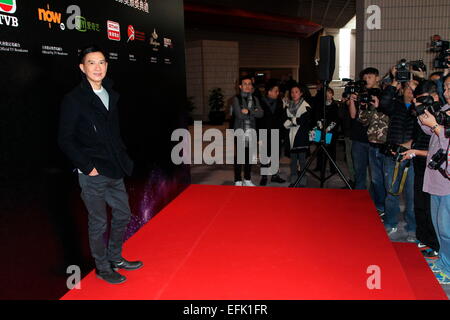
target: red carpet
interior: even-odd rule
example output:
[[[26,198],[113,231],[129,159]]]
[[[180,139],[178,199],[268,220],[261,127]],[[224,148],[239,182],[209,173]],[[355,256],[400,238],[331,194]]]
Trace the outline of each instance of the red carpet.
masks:
[[[416,290],[410,284],[395,250],[387,237],[382,224],[367,192],[360,191],[271,188],[243,188],[193,185],[178,197],[125,244],[124,255],[126,259],[141,259],[145,265],[143,269],[132,272],[123,272],[128,278],[127,282],[118,286],[110,285],[96,278],[93,272],[81,281],[82,289],[69,291],[62,299],[133,299],[190,300],[301,300],[324,299],[354,300],[369,299],[416,299]],[[368,290],[367,285],[367,268],[374,264],[381,268],[381,290]]]
[[[414,292],[418,300],[447,300],[447,296],[433,274],[428,266],[426,261],[420,251],[415,244],[403,243],[393,243],[394,247],[401,262]]]

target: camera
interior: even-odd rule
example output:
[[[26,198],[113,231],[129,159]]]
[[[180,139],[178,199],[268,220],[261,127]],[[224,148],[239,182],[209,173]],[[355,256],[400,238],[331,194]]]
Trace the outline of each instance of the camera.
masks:
[[[413,111],[416,117],[417,116],[418,117],[424,114],[426,110],[427,111],[434,115],[436,115],[440,112],[441,108],[441,104],[439,102],[435,102],[432,96],[424,96],[422,97],[417,98],[417,102],[421,102],[421,105],[414,105]]]
[[[449,49],[439,54],[439,56],[434,60],[433,65],[434,63],[434,68],[439,69],[446,69],[450,67],[450,49]]]
[[[433,67],[437,69],[446,69],[450,67],[450,42],[448,41],[443,41],[439,35],[435,35],[432,40],[430,50],[431,52],[438,53],[438,55],[436,58],[433,63]]]
[[[395,162],[402,162],[404,156],[401,154],[406,152],[410,149],[404,147],[400,145],[390,144],[386,144],[382,151],[386,156],[388,156],[392,157]]]
[[[363,90],[358,96],[358,101],[360,105],[360,109],[362,110],[366,110],[368,105],[375,102],[373,99],[373,96],[380,96],[381,94],[381,89],[377,88],[373,88],[369,89],[364,88],[364,92]]]
[[[397,64],[396,69],[397,69],[396,80],[399,82],[407,82],[410,80],[411,76],[411,74],[409,70],[409,63],[404,59],[403,59]]]
[[[355,81],[351,79],[343,79],[344,82],[347,82],[346,86],[345,84],[344,94],[346,98],[350,96],[352,94],[358,94],[364,91],[367,84],[367,82],[363,80],[357,81]]]
[[[418,71],[423,70],[421,71],[426,71],[427,69],[426,65],[425,65],[423,60],[420,60],[408,62],[407,61],[406,59],[402,59],[397,65],[396,67],[397,71],[396,78],[397,81],[402,83],[407,82],[411,80],[411,75],[410,68],[413,70]]]
[[[429,163],[428,166],[431,170],[439,170],[443,164],[447,161],[447,156],[446,152],[442,149],[440,149],[432,158]]]
[[[442,125],[444,128],[445,137],[449,139],[450,139],[450,117],[447,113],[446,111],[441,111],[435,115],[437,123],[440,125]]]

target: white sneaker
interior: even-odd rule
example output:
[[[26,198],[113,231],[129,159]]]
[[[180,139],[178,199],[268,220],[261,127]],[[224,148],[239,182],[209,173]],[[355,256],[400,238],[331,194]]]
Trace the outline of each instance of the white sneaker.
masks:
[[[391,236],[395,234],[398,230],[398,228],[386,228],[386,229],[388,236]]]
[[[243,186],[243,182],[241,181],[237,181],[239,182],[235,182],[235,186],[237,186],[242,187]]]
[[[255,187],[257,186],[253,184],[252,181],[248,180],[244,180],[243,186],[251,187]]]

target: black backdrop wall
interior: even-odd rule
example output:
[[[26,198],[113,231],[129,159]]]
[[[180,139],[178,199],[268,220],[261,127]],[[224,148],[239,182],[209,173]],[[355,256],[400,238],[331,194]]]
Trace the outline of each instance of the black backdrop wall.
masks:
[[[80,200],[76,174],[70,164],[58,148],[56,139],[60,103],[63,96],[80,82],[77,53],[80,47],[94,42],[108,51],[109,65],[109,76],[115,83],[114,89],[121,94],[120,106],[122,135],[131,157],[135,163],[133,178],[126,180],[134,215],[127,234],[128,238],[189,184],[189,171],[187,167],[178,167],[171,164],[170,155],[172,144],[169,137],[175,128],[186,127],[185,102],[184,20],[182,0],[147,1],[117,0],[51,0],[39,1],[17,0],[0,0],[0,211],[1,251],[6,267],[0,274],[0,298],[7,299],[25,298],[44,299],[58,298],[66,292],[66,268],[70,265],[79,265],[84,275],[93,267],[87,243],[87,222],[86,213]]]

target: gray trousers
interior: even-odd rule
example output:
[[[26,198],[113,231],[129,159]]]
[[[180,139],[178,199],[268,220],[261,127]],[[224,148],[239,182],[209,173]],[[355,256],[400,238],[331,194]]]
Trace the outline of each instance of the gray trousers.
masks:
[[[299,177],[299,174],[306,166],[307,161],[306,156],[306,152],[302,152],[298,153],[291,152],[290,157],[291,159],[290,168],[291,173],[290,178],[290,182],[294,184]],[[301,188],[302,187],[306,187],[307,183],[307,178],[306,174],[300,183]]]
[[[350,138],[346,137],[345,138],[345,154],[346,162],[349,172],[349,176],[352,181],[355,181],[355,176],[353,163],[352,152],[352,141]]]
[[[82,174],[79,174],[79,183],[82,190],[81,195],[88,212],[88,223],[89,243],[92,255],[95,260],[96,267],[98,271],[107,271],[111,270],[110,261],[119,261],[122,257],[122,249],[123,241],[126,229],[131,217],[131,212],[128,201],[128,195],[126,191],[123,179],[113,179],[100,175],[93,177]],[[104,236],[107,229],[107,216],[106,203],[112,208],[112,213],[111,228],[108,245],[107,246]]]

